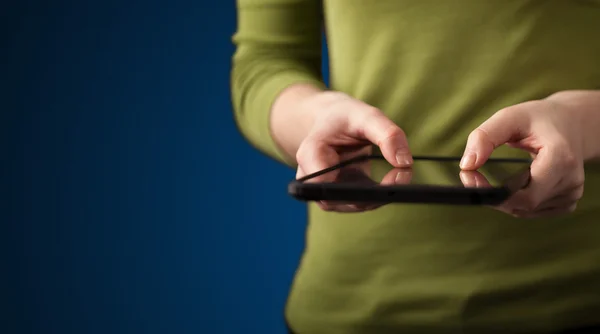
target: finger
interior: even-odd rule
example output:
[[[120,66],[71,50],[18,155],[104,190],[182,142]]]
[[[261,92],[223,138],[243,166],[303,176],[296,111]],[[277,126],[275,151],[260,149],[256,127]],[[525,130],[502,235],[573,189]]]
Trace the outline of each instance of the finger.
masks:
[[[299,179],[305,176],[306,174],[303,170],[301,166],[298,166],[297,168],[296,179]]]
[[[388,172],[381,181],[381,185],[401,185],[410,184],[412,179],[412,169],[408,168],[396,168]]]
[[[528,133],[530,125],[530,121],[526,112],[519,112],[523,107],[518,105],[499,111],[482,124],[469,135],[460,165],[463,170],[474,170],[479,168],[488,160],[494,149],[508,142],[513,142],[526,137]]]
[[[531,211],[535,211],[544,202],[564,192],[567,187],[572,186],[567,182],[562,180],[569,179],[574,170],[569,161],[568,154],[568,149],[561,144],[550,143],[548,146],[542,148],[531,165],[531,180],[529,184],[513,201],[521,206],[524,210]]]
[[[358,157],[367,155],[371,155],[373,151],[373,144],[366,142],[358,145],[350,146],[335,147],[339,153],[340,161],[344,161],[353,159]],[[363,162],[352,165],[369,165],[368,161]]]
[[[483,174],[476,171],[466,171],[462,170],[459,175],[461,181],[465,187],[474,188],[487,188],[491,187],[488,181]]]
[[[572,201],[570,202],[565,200],[565,201],[558,202],[554,204],[552,203],[544,204],[540,206],[537,210],[532,212],[533,213],[540,212],[544,212],[552,210],[556,210],[558,208],[565,208],[576,207],[578,203],[578,201]]]
[[[585,183],[585,173],[582,166],[572,167],[566,166],[560,168],[565,171],[565,172],[558,182],[557,181],[556,187],[559,191],[559,193],[567,193],[572,191],[579,190],[582,194]]]
[[[333,209],[334,205],[332,203],[325,201],[318,201],[314,203],[316,203],[318,207],[324,211],[333,211]]]
[[[358,211],[357,207],[356,206],[351,204],[341,203],[328,202],[326,203],[327,207],[327,211],[346,213],[354,212]]]
[[[370,211],[380,207],[384,204],[380,203],[376,204],[372,203],[368,204],[364,203],[365,204],[347,204],[345,210],[346,211],[340,211],[338,212],[350,213],[354,213]]]
[[[534,148],[532,148],[530,144],[519,141],[517,142],[510,142],[506,143],[506,145],[512,148],[513,148],[525,151],[529,153],[532,159],[536,159],[535,158],[537,154],[537,150]]]
[[[550,208],[559,207],[567,207],[579,202],[578,201],[583,197],[583,185],[570,191],[565,194],[562,194],[546,201],[538,206],[538,210],[545,210]]]
[[[369,109],[359,116],[351,117],[349,122],[350,132],[358,136],[368,140],[379,147],[383,155],[389,163],[396,167],[404,167],[411,166],[413,161],[406,136],[403,130],[393,122],[386,117],[382,112],[372,107],[368,107]]]
[[[525,211],[513,210],[512,215],[518,218],[524,218],[528,219],[537,218],[548,218],[562,216],[572,213],[577,209],[577,203],[574,203],[567,206],[555,207],[531,212]]]
[[[309,137],[305,139],[298,150],[296,158],[299,167],[306,175],[314,173],[333,166],[340,162],[337,152],[329,145],[318,138]],[[335,170],[314,178],[310,182],[330,182],[334,180],[339,172],[339,170]]]
[[[331,201],[324,201],[319,203],[318,202],[318,206],[325,211],[333,212],[346,213],[350,213],[363,212],[373,210],[381,206],[383,204],[377,204],[369,203],[371,204],[363,203],[343,203]]]
[[[298,166],[297,170],[296,177],[297,180],[307,175],[303,170],[301,166]],[[316,203],[318,207],[322,209],[323,210],[328,211],[328,204],[324,201],[317,201]]]

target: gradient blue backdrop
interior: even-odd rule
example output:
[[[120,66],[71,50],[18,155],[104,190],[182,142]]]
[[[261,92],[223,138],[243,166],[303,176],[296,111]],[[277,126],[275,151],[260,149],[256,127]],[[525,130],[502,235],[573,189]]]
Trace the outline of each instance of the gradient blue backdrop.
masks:
[[[286,183],[295,173],[254,151],[237,132],[233,121],[229,93],[229,68],[233,46],[229,40],[235,29],[235,1],[160,0],[45,1],[11,0],[0,3],[2,55],[0,132],[6,205],[1,213],[3,266],[0,333],[103,333],[284,333],[282,311],[290,284],[302,250],[306,216],[304,206],[286,196]]]

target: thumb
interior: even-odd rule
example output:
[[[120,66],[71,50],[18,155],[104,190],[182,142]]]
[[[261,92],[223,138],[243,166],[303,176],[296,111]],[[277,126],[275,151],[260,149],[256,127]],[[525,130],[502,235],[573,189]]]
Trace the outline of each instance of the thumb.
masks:
[[[508,142],[517,141],[524,138],[529,128],[529,120],[525,113],[517,111],[517,106],[505,109],[498,112],[482,124],[469,135],[464,153],[460,163],[461,170],[475,170],[481,167],[488,160],[494,149]]]

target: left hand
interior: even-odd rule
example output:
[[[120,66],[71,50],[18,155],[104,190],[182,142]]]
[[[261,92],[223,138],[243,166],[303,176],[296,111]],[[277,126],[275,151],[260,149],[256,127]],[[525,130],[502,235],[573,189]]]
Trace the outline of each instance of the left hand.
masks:
[[[528,187],[516,193],[498,209],[515,216],[529,218],[560,215],[574,211],[583,194],[584,186],[584,138],[583,131],[585,118],[579,117],[570,106],[557,94],[544,99],[526,102],[500,110],[470,134],[461,165],[462,170],[477,170],[488,160],[494,149],[504,144],[528,151],[534,158],[531,168],[531,181]]]

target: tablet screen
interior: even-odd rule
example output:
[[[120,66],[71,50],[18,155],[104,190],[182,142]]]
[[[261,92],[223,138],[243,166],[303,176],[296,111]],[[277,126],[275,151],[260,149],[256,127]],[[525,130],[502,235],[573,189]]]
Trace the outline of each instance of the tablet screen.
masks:
[[[414,165],[410,168],[395,168],[381,156],[375,155],[373,156],[363,156],[352,159],[333,167],[307,176],[297,181],[308,183],[336,183],[389,186],[414,185],[445,187],[474,187],[478,188],[493,187],[502,187],[517,176],[522,175],[529,169],[530,159],[491,159],[479,170],[470,172],[462,171],[459,166],[460,158],[420,157],[414,157]]]

